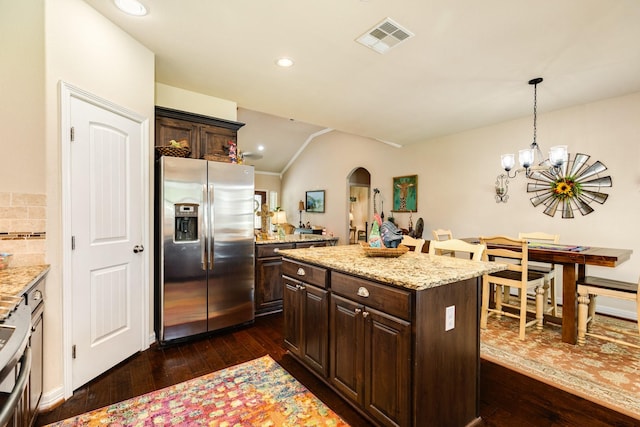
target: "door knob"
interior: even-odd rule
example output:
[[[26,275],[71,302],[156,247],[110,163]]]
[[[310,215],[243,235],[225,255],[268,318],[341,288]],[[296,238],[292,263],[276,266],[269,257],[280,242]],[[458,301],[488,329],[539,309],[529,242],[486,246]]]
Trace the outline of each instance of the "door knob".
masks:
[[[136,245],[135,247],[134,245],[133,252],[135,253],[139,253],[143,251],[144,251],[144,247],[141,245]]]

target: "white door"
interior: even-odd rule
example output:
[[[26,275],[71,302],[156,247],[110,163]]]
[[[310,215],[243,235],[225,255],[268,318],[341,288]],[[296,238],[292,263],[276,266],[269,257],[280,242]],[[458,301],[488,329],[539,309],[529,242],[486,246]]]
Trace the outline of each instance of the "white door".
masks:
[[[71,259],[72,321],[72,386],[74,390],[143,348],[143,306],[144,258],[140,247],[143,236],[144,191],[143,187],[141,154],[142,134],[140,123],[75,97],[70,98],[70,121],[73,133],[70,149],[70,189],[71,207],[70,211],[72,243]]]

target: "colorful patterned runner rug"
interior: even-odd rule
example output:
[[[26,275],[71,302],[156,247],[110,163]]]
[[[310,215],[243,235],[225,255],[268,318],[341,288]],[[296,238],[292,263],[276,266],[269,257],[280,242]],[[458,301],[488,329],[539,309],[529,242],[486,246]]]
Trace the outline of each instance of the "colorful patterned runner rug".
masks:
[[[345,422],[269,356],[263,357],[212,373],[55,423],[49,426],[194,426],[203,425],[219,427],[230,426],[349,426]]]
[[[584,346],[573,345],[562,342],[560,328],[546,323],[542,331],[538,331],[533,328],[527,328],[525,341],[518,340],[518,321],[514,319],[489,317],[487,330],[481,330],[481,357],[485,359],[606,407],[640,420],[640,350],[630,347],[588,336]],[[640,344],[640,337],[625,336],[608,328],[615,328],[637,332],[637,323],[615,319],[605,316],[596,315],[593,332]]]

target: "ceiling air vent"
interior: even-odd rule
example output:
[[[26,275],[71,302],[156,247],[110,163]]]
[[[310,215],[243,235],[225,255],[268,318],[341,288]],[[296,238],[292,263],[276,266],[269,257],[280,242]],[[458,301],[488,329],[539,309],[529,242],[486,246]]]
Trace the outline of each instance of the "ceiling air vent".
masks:
[[[379,53],[385,53],[390,49],[394,47],[403,41],[415,35],[389,18],[385,18],[384,20],[369,30],[357,39],[356,41],[370,48]]]

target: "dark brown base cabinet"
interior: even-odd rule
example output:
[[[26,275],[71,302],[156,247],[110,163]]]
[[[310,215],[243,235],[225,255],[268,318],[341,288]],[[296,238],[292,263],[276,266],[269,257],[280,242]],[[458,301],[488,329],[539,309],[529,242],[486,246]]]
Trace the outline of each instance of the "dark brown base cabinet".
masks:
[[[478,380],[479,370],[479,280],[475,278],[420,291],[397,287],[285,258],[283,262],[284,286],[285,347],[299,360],[375,424],[382,426],[464,426],[479,422]],[[455,306],[455,328],[445,331],[446,307]]]
[[[282,257],[279,253],[280,250],[287,249],[313,247],[323,247],[327,245],[327,241],[315,241],[313,242],[303,242],[256,244],[255,253],[255,313],[257,316],[282,311],[283,303],[282,268]]]

